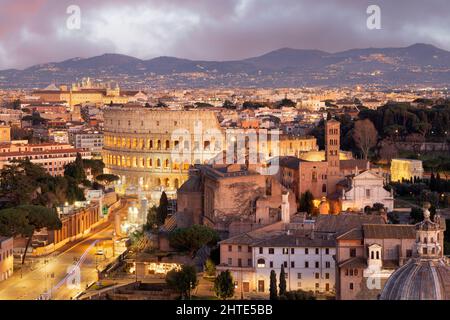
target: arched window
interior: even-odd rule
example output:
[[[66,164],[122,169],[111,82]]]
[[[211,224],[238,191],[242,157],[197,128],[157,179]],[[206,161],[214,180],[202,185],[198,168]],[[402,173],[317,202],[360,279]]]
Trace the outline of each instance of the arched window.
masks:
[[[265,266],[265,260],[261,258],[257,260],[257,266],[260,268],[264,268]]]
[[[376,254],[376,259],[379,260],[380,258],[379,251],[377,251]]]
[[[161,161],[162,160],[158,159],[157,158],[156,167],[160,168],[161,166]]]
[[[170,149],[170,142],[171,141],[167,140],[165,142],[165,149],[168,150]]]
[[[326,193],[327,192],[327,188],[326,184],[323,184],[322,187],[322,193]]]
[[[179,181],[180,180],[176,179],[174,181],[174,186],[177,190],[179,187]]]
[[[164,168],[168,168],[169,166],[169,161],[167,158],[164,162]]]
[[[150,139],[149,142],[148,147],[149,149],[153,149],[153,140]]]
[[[374,259],[374,251],[371,251],[371,259]]]

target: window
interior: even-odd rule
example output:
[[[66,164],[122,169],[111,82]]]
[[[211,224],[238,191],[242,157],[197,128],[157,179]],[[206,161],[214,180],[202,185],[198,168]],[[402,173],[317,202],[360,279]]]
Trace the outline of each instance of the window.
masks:
[[[358,269],[355,269],[354,271],[354,275],[357,276],[358,274]]]
[[[293,248],[291,248],[291,254],[295,254],[295,249]]]
[[[326,261],[325,264],[325,268],[330,268],[331,267],[331,263],[328,261]]]
[[[238,267],[242,267],[242,259],[240,258],[238,258]]]
[[[295,268],[295,262],[293,261],[291,261],[291,268]]]
[[[370,198],[371,194],[371,190],[369,189],[367,189],[365,190],[366,198]]]
[[[284,261],[283,264],[286,269],[288,265],[287,261]]]
[[[269,254],[274,254],[274,248],[269,248],[269,252],[268,250]]]
[[[289,249],[287,248],[283,248],[283,254],[289,254]]]
[[[305,268],[309,268],[309,262],[307,261],[305,261]]]
[[[319,263],[317,260],[315,263],[315,268],[319,268]]]
[[[250,246],[247,247],[248,249],[249,254],[251,251],[252,253],[252,248]]]
[[[329,279],[330,278],[330,274],[329,273],[325,273],[325,279]]]
[[[345,269],[345,275],[348,276],[349,274],[349,273],[348,269]]]
[[[350,283],[349,285],[349,289],[352,290],[354,289],[354,287],[353,283]]]
[[[315,248],[315,254],[318,255],[319,253],[319,248]]]
[[[351,276],[355,275],[354,274],[353,269],[350,269],[349,274]]]
[[[297,273],[297,279],[302,279],[302,274],[301,273]]]
[[[406,250],[406,257],[412,257],[412,251],[413,250],[410,249]]]
[[[320,274],[319,273],[315,273],[315,279],[319,279],[320,278]]]
[[[273,261],[270,261],[269,266],[270,264],[270,268],[273,268]]]
[[[297,284],[298,288],[301,288],[301,282],[298,282]]]
[[[257,265],[260,269],[261,268],[265,267],[265,260],[263,259],[258,259],[257,261]]]
[[[261,247],[259,247],[259,254],[263,254],[263,248]]]
[[[356,257],[356,248],[350,248],[350,257]]]
[[[232,264],[232,258],[228,258],[228,265],[231,266]]]
[[[305,254],[309,254],[309,249],[307,248],[305,248]]]
[[[326,248],[325,250],[325,254],[328,255],[329,255],[329,248]]]
[[[232,247],[230,244],[228,247],[228,252],[232,252]]]
[[[252,264],[252,259],[248,259],[247,263],[247,267],[248,265],[250,267]]]
[[[242,252],[242,246],[239,245],[238,248],[238,252]]]

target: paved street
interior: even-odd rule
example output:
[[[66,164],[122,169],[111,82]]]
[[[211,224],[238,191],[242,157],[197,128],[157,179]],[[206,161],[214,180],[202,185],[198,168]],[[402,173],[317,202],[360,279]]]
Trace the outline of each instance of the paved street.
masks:
[[[67,300],[73,298],[79,293],[85,289],[87,285],[97,280],[97,266],[108,261],[112,258],[113,252],[112,243],[113,229],[112,225],[107,225],[104,229],[94,234],[90,237],[76,244],[64,252],[52,254],[51,256],[39,258],[36,269],[24,273],[22,279],[19,271],[15,272],[13,276],[9,279],[0,283],[0,300],[31,300],[38,299],[44,292],[54,300]],[[127,209],[127,205],[119,211],[122,215]],[[116,245],[115,256],[121,253]],[[99,251],[103,251],[104,256],[98,255]]]

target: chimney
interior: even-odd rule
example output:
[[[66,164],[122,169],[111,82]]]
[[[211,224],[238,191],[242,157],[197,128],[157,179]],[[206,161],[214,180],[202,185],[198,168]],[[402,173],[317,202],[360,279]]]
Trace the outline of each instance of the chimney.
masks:
[[[282,194],[281,214],[282,221],[287,224],[290,223],[289,200],[288,201],[289,193],[288,191],[286,194]]]

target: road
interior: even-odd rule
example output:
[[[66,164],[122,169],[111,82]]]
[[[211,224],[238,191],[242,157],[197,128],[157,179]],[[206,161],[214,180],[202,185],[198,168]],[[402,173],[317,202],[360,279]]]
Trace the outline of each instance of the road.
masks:
[[[112,258],[113,252],[112,243],[113,233],[113,229],[112,225],[108,225],[105,229],[101,230],[90,237],[76,244],[64,252],[50,256],[40,258],[39,266],[34,270],[26,272],[20,278],[20,272],[16,272],[11,278],[0,283],[0,300],[34,300],[45,294],[55,300],[69,300],[75,297],[80,292],[85,290],[87,285],[98,280],[97,271],[98,265],[106,262]],[[120,214],[125,213],[128,207],[126,206],[120,210]],[[121,253],[119,248],[116,245],[115,256]],[[104,256],[98,255],[98,250],[103,250]]]

